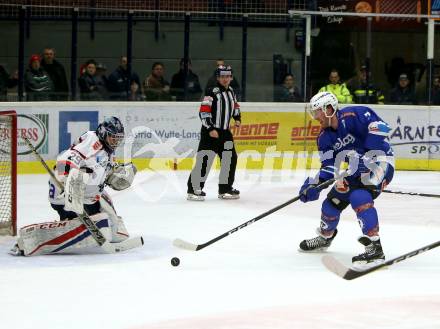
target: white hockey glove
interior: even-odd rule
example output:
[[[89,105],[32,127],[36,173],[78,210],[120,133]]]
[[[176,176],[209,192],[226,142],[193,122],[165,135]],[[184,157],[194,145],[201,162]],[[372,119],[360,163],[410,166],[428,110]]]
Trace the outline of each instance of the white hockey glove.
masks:
[[[131,186],[132,183],[136,174],[137,170],[133,163],[129,163],[127,164],[115,165],[112,171],[108,176],[106,180],[106,184],[110,186],[113,189],[118,191],[123,190]]]

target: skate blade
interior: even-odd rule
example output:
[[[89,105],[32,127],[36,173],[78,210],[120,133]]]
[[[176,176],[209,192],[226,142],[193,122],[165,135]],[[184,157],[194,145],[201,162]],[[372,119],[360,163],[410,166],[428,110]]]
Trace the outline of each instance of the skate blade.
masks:
[[[220,195],[222,194],[218,195],[219,200],[220,199],[227,200],[235,200],[240,198],[240,196],[238,195]]]
[[[377,259],[369,262],[363,261],[352,262],[352,267],[353,269],[363,271],[368,269],[377,265],[379,265],[385,262],[385,259]]]
[[[298,251],[302,253],[325,253],[327,251],[328,247],[321,247],[323,248],[319,248],[312,250],[304,250],[300,248],[298,248]]]

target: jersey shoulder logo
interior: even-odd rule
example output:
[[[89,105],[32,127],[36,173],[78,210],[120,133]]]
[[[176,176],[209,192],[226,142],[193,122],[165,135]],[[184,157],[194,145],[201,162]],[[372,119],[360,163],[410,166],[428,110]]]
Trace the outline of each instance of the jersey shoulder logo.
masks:
[[[368,127],[369,133],[376,135],[384,136],[387,137],[391,129],[388,124],[382,121],[373,121],[375,122],[371,122]]]

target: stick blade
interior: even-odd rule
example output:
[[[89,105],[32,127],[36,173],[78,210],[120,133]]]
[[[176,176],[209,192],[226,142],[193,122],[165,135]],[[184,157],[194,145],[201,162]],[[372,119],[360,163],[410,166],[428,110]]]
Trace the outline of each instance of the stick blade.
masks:
[[[327,269],[335,274],[340,277],[347,280],[351,280],[363,275],[363,273],[356,270],[348,267],[344,265],[334,257],[329,255],[326,255],[322,257],[322,262]]]
[[[107,242],[102,245],[102,248],[108,253],[117,253],[122,252],[139,247],[141,247],[144,243],[143,236],[139,237],[130,238],[121,242],[117,243],[109,243]]]
[[[173,245],[178,248],[193,251],[197,251],[198,249],[198,245],[193,244],[189,242],[185,241],[181,239],[176,239],[173,241]]]

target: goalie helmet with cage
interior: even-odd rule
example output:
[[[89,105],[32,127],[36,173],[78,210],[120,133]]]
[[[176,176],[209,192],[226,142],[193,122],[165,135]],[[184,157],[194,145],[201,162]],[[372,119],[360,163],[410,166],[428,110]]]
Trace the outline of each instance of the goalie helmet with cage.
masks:
[[[330,118],[334,116],[338,109],[338,101],[335,95],[329,92],[319,92],[311,98],[308,110],[312,118],[316,118],[317,111],[321,109],[324,113],[327,118]],[[332,106],[333,111],[330,113],[328,113],[328,105]]]
[[[116,117],[112,116],[107,118],[102,122],[98,126],[96,130],[96,134],[105,147],[112,151],[113,151],[123,142],[125,134],[123,125],[120,120]]]

